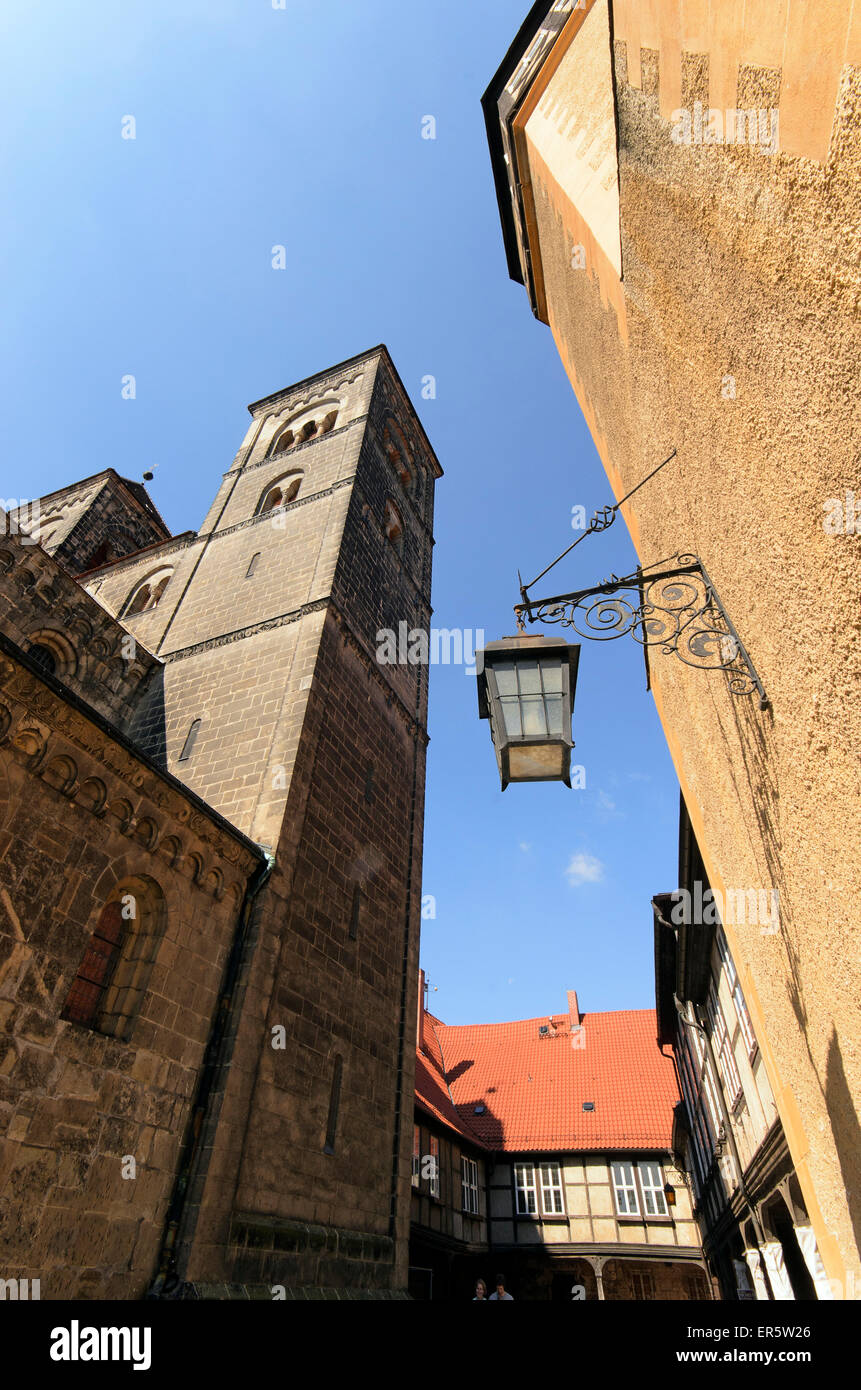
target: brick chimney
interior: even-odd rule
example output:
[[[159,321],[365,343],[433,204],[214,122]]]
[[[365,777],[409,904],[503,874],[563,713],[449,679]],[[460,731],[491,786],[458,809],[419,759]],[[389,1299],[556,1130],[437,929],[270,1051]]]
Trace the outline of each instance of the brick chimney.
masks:
[[[580,1026],[580,1016],[576,991],[570,989],[567,994],[569,1021],[570,1027],[572,1030]]]

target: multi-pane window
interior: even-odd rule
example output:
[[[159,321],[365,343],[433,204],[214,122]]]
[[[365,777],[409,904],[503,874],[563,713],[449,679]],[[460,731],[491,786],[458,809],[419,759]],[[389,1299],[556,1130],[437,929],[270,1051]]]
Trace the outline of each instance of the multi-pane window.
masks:
[[[645,1161],[638,1164],[638,1173],[643,1200],[643,1209],[646,1216],[665,1216],[669,1215],[664,1190],[663,1174],[661,1166],[658,1162]]]
[[[411,1182],[413,1187],[418,1187],[420,1183],[421,1157],[421,1140],[420,1129],[418,1125],[414,1125],[414,1139],[411,1169]]]
[[[664,1217],[669,1214],[663,1189],[664,1183],[662,1167],[658,1162],[645,1160],[637,1163],[619,1161],[611,1164],[617,1214],[621,1216],[639,1216],[642,1211],[643,1218]]]
[[[431,1134],[429,1138],[429,1147],[431,1162],[430,1166],[431,1170],[429,1182],[430,1196],[440,1199],[440,1171],[439,1148],[439,1139]]]
[[[461,1160],[462,1172],[462,1210],[470,1214],[477,1215],[479,1210],[478,1199],[478,1169],[476,1161],[463,1156]]]
[[[540,1177],[542,1210],[545,1215],[551,1215],[564,1214],[564,1207],[560,1169],[558,1164],[552,1163],[542,1163],[540,1167]]]
[[[514,1173],[516,1204],[516,1214],[537,1215],[537,1198],[534,1166],[530,1164],[514,1164]]]
[[[615,1162],[612,1165],[612,1174],[615,1193],[617,1211],[619,1215],[639,1215],[639,1205],[633,1163]]]
[[[631,1276],[633,1299],[639,1301],[652,1300],[655,1296],[655,1285],[653,1276],[649,1273],[643,1272],[633,1272]]]
[[[743,994],[723,931],[719,928],[716,937],[720,956],[730,987],[741,1031],[745,1041],[750,1059],[753,1060],[757,1050],[757,1043]]]
[[[715,1082],[712,1073],[711,1067],[705,1056],[705,1046],[698,1030],[691,1030],[695,1049],[701,1073],[702,1083],[702,1091],[704,1095],[709,1116],[712,1123],[713,1132],[715,1136],[719,1133],[722,1122],[722,1115]]]
[[[699,1080],[701,1065],[697,1060],[690,1041],[691,1030],[683,1028],[680,1036],[679,1055],[682,1064],[680,1070],[682,1085],[694,1129],[696,1144],[696,1154],[701,1164],[703,1178],[708,1173],[715,1147],[718,1129],[712,1125],[708,1110],[702,1098],[702,1088]]]
[[[731,1106],[735,1105],[742,1093],[742,1086],[731,1044],[726,1021],[721,1007],[714,980],[711,980],[707,1001],[707,1009],[711,1030],[713,1045],[717,1054],[722,1075]]]
[[[515,1200],[516,1214],[539,1216],[539,1190],[540,1194],[540,1214],[546,1217],[565,1214],[560,1167],[558,1163],[539,1163],[537,1174],[535,1165],[527,1163],[514,1164]]]

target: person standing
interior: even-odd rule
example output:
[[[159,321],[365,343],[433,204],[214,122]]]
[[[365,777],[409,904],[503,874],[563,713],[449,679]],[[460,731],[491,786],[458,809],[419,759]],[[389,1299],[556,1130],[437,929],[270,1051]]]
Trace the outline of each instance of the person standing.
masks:
[[[487,1286],[484,1280],[479,1278],[476,1282],[475,1289],[475,1295],[473,1301],[488,1301],[487,1294]]]
[[[490,1295],[489,1301],[514,1301],[512,1295],[506,1291],[504,1275],[498,1274],[496,1278],[496,1289],[494,1293]]]

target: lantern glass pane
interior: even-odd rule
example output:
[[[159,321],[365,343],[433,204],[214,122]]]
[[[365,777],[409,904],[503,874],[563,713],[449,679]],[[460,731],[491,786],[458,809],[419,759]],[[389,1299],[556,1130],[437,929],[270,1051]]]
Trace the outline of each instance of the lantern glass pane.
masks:
[[[521,736],[523,732],[521,720],[520,703],[516,696],[512,698],[504,698],[500,700],[504,720],[505,732],[508,737]]]
[[[544,689],[546,693],[557,694],[562,694],[562,669],[561,662],[551,662],[543,661],[541,664]]]
[[[539,694],[535,695],[522,695],[521,700],[523,731],[524,735],[531,737],[546,737],[547,731],[543,697]]]
[[[541,690],[541,681],[539,665],[536,660],[517,662],[521,694],[538,694]]]
[[[546,707],[548,730],[551,736],[561,737],[563,733],[563,705],[562,696],[546,696]]]
[[[511,696],[517,696],[517,678],[514,663],[510,662],[501,663],[494,663],[493,667],[496,678],[498,690],[500,697]]]

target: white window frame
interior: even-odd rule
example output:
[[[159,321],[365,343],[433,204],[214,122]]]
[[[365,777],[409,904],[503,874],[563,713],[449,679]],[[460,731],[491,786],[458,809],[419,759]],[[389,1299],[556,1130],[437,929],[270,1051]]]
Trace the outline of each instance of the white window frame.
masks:
[[[645,1219],[670,1216],[664,1191],[664,1176],[662,1164],[658,1160],[652,1159],[638,1161],[637,1170],[642,1198],[642,1206]],[[657,1169],[657,1181],[653,1180],[651,1169]],[[656,1209],[652,1211],[649,1210],[650,1199]]]
[[[707,1007],[713,1040],[731,1109],[737,1104],[743,1093],[742,1084],[733,1052],[726,1020],[721,1005],[715,981],[711,979],[707,1000]]]
[[[429,1180],[429,1187],[430,1195],[438,1200],[440,1197],[440,1177],[439,1140],[435,1135],[429,1135],[429,1146],[430,1156],[433,1161],[433,1172]]]
[[[541,1191],[541,1204],[543,1216],[565,1216],[565,1207],[561,1171],[559,1163],[549,1162],[542,1162],[539,1166],[539,1183]]]
[[[716,1083],[712,1073],[712,1069],[701,1034],[698,1030],[692,1028],[691,1033],[700,1070],[701,1088],[701,1093],[704,1097],[707,1109],[712,1122],[712,1127],[716,1142],[723,1123],[723,1116],[718,1097]]]
[[[753,1061],[759,1049],[744,997],[730,953],[724,932],[720,927],[717,932],[718,952],[728,981],[740,1027],[748,1052],[749,1061]]]
[[[515,1163],[513,1167],[515,1192],[515,1215],[538,1216],[538,1198],[534,1165],[527,1163]],[[531,1210],[528,1202],[531,1194]]]
[[[611,1172],[617,1216],[640,1216],[639,1196],[636,1178],[636,1163],[629,1161],[612,1161],[611,1166]],[[630,1181],[626,1180],[624,1170],[630,1170]],[[633,1194],[634,1207],[630,1208],[630,1194]],[[620,1201],[620,1194],[624,1194],[623,1201]]]
[[[478,1193],[478,1169],[476,1161],[462,1154],[461,1162],[462,1172],[462,1210],[471,1215],[478,1215],[479,1210]]]

